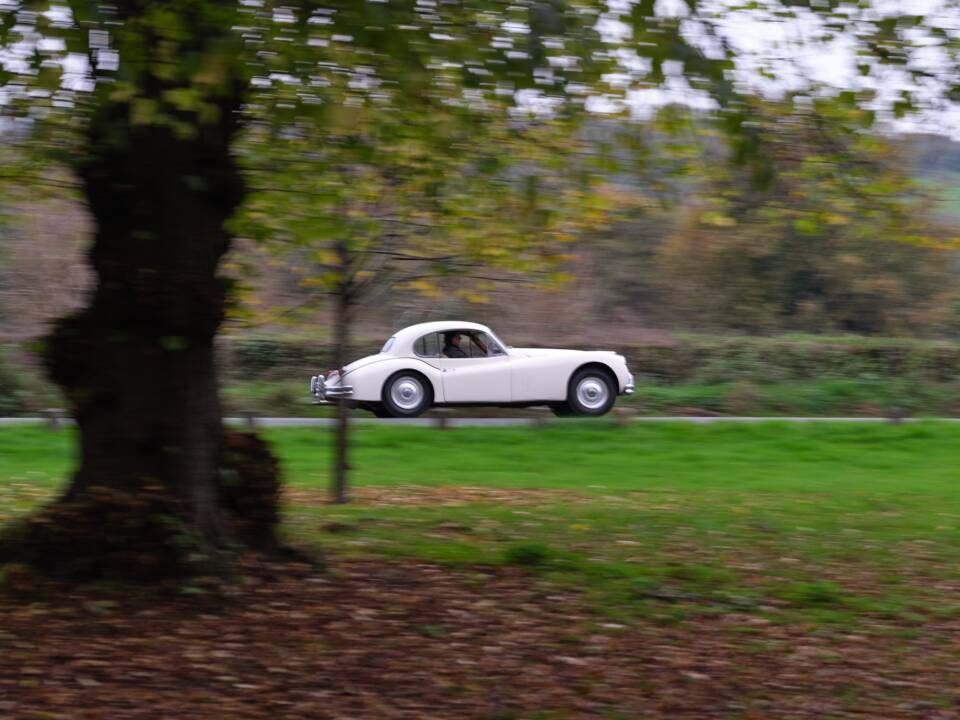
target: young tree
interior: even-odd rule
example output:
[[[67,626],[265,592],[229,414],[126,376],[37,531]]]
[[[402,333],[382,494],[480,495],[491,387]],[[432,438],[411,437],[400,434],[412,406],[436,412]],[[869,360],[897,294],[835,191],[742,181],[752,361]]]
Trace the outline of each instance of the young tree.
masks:
[[[278,133],[263,126],[258,129],[281,137],[249,139],[247,160],[253,191],[234,228],[275,248],[314,300],[303,309],[331,300],[334,320],[334,367],[341,368],[350,360],[351,327],[363,302],[388,299],[392,289],[411,289],[442,302],[454,298],[483,303],[486,291],[500,283],[555,283],[563,279],[562,266],[580,229],[601,224],[605,207],[589,169],[590,159],[575,152],[581,142],[568,123],[515,117],[489,109],[424,108],[420,98],[402,113],[403,123],[395,123],[396,107],[356,114],[348,128],[299,124]],[[348,401],[339,401],[332,476],[331,500],[347,501]]]

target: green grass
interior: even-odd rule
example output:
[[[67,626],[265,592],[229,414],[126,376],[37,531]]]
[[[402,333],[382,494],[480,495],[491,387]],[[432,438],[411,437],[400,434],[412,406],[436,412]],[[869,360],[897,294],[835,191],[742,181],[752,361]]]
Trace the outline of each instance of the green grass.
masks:
[[[280,457],[293,498],[286,511],[285,533],[300,544],[316,545],[343,556],[418,557],[440,562],[512,564],[590,594],[601,610],[616,616],[648,615],[660,622],[674,622],[695,613],[738,612],[797,618],[816,624],[960,614],[956,599],[943,598],[937,585],[954,576],[960,553],[960,497],[957,474],[960,457],[960,426],[934,422],[899,425],[767,423],[756,425],[641,424],[622,429],[603,421],[558,423],[544,428],[466,428],[443,431],[428,428],[357,426],[352,478],[361,501],[348,507],[323,504],[329,458],[329,429],[280,428],[265,433]],[[0,428],[0,514],[17,515],[54,490],[68,471],[72,434],[33,428]]]

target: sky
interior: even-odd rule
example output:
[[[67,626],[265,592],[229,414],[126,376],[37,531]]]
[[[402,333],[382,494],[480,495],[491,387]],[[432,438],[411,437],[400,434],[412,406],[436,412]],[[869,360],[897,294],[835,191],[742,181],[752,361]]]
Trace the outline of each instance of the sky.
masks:
[[[846,32],[830,34],[821,15],[797,8],[792,18],[783,18],[779,2],[753,2],[749,8],[737,8],[745,3],[734,0],[714,0],[703,5],[707,13],[713,15],[717,31],[736,53],[735,81],[741,87],[769,97],[782,97],[785,93],[812,90],[814,94],[849,89],[874,91],[876,98],[872,105],[881,121],[897,131],[943,133],[960,141],[960,107],[945,98],[949,86],[960,86],[957,58],[952,58],[939,39],[929,36],[929,27],[941,28],[952,39],[960,42],[960,3],[956,0],[875,0],[871,11],[861,11],[851,4],[847,10],[853,20]],[[919,79],[902,68],[884,67],[874,63],[866,76],[857,69],[862,63],[860,33],[870,30],[872,22],[889,14],[901,13],[925,15],[925,23],[907,35],[913,45],[907,67],[930,75]],[[635,116],[642,117],[658,106],[679,102],[701,109],[711,109],[717,104],[705,94],[694,91],[684,79],[679,67],[669,68],[664,86],[627,91],[626,103]],[[681,18],[686,38],[709,54],[721,52],[719,46],[696,20],[690,19],[685,0],[657,0],[656,13]],[[889,110],[905,89],[911,91],[925,110],[905,119],[895,119]],[[629,35],[629,27],[612,19],[606,22],[612,35]],[[594,110],[616,110],[616,102],[601,98],[593,101]],[[612,11],[624,13],[629,3],[612,0]]]
[[[656,0],[656,15],[679,18],[684,36],[709,56],[723,55],[717,37],[706,30],[710,26],[736,53],[735,81],[740,87],[775,98],[789,92],[831,93],[841,89],[871,90],[877,95],[873,103],[882,124],[900,131],[940,132],[960,141],[960,106],[946,99],[947,88],[960,85],[956,60],[949,55],[942,42],[928,33],[930,27],[939,27],[960,44],[960,0],[873,0],[870,10],[859,9],[852,3],[839,9],[850,17],[846,31],[829,35],[822,16],[801,8],[791,9],[791,17],[784,17],[780,0],[702,0],[697,19],[690,16],[685,0]],[[621,45],[615,50],[623,71],[607,76],[608,92],[588,95],[587,108],[600,113],[628,110],[639,120],[665,104],[680,103],[705,111],[717,106],[709,96],[690,87],[678,63],[666,63],[664,84],[654,88],[649,80],[650,63],[628,48],[631,29],[622,19],[631,11],[632,0],[607,0],[608,11],[598,19],[597,28],[612,45]],[[101,70],[115,70],[121,60],[109,47],[107,32],[91,31],[90,37],[93,54],[67,53],[61,40],[52,38],[0,48],[0,65],[15,72],[29,66],[36,49],[50,58],[58,57],[64,70],[63,87],[80,93],[92,89],[91,56]],[[913,46],[907,68],[926,73],[919,79],[903,69],[873,65],[866,75],[858,71],[861,32],[868,31],[874,21],[893,13],[914,13],[926,16],[925,24],[908,33]],[[925,109],[905,119],[895,120],[889,110],[904,90],[910,90]],[[523,110],[548,113],[556,101],[546,94],[526,91],[517,98]],[[70,23],[69,12],[55,10],[46,14],[53,23]],[[528,32],[528,28],[519,23],[504,23],[505,35]],[[18,0],[0,0],[0,13],[16,8]],[[0,85],[0,106],[5,102],[5,91]],[[563,63],[562,52],[553,59],[559,65]]]

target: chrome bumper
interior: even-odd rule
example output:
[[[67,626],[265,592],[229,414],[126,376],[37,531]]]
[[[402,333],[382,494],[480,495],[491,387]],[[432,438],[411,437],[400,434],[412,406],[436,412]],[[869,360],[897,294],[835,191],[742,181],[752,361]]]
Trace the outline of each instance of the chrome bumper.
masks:
[[[324,375],[311,376],[310,385],[310,392],[313,398],[315,404],[324,404],[342,398],[348,398],[352,396],[353,392],[352,386],[338,385],[328,386]]]
[[[630,378],[625,385],[623,392],[624,395],[630,395],[634,393],[635,389],[635,381],[633,376],[631,374]]]

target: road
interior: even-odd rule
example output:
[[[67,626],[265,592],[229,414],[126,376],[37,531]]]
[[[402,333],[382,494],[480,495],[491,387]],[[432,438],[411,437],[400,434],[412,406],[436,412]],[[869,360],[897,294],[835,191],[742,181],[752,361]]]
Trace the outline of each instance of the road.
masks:
[[[750,417],[728,416],[719,417],[679,416],[638,416],[629,419],[633,422],[650,423],[671,422],[701,424],[778,422],[799,423],[833,422],[856,423],[887,423],[892,421],[886,418],[830,417]],[[534,425],[546,421],[552,423],[563,423],[571,421],[544,416],[540,417],[486,418],[446,418],[442,421],[449,427],[496,427]],[[269,418],[253,418],[253,423],[259,427],[323,427],[335,425],[335,418]],[[378,424],[414,426],[437,426],[442,422],[438,416],[409,419],[352,418],[354,422],[366,424]],[[45,418],[0,418],[0,426],[23,425],[35,425],[45,423]],[[229,417],[226,422],[233,425],[244,425],[250,421],[246,418]],[[960,422],[960,418],[929,418],[941,422]],[[905,422],[912,422],[918,419],[906,418]],[[71,420],[60,420],[69,424]]]

